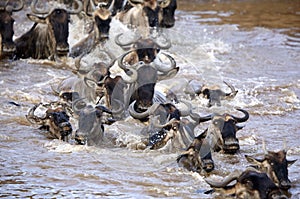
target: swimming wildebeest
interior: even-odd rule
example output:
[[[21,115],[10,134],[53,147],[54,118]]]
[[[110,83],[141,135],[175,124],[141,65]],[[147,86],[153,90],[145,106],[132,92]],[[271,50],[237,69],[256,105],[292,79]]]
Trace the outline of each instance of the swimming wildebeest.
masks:
[[[3,58],[7,56],[13,56],[16,50],[16,48],[15,44],[13,40],[14,30],[13,28],[14,20],[11,13],[19,11],[23,8],[24,4],[23,0],[20,0],[18,5],[14,7],[8,4],[10,2],[5,0],[5,4],[1,4],[4,2],[1,2],[0,7],[0,59]]]
[[[31,29],[20,37],[15,40],[16,46],[16,54],[17,58],[28,58],[30,57],[36,59],[55,59],[56,56],[66,56],[69,52],[69,46],[68,42],[70,14],[78,14],[82,9],[82,4],[79,0],[75,0],[78,8],[71,10],[67,9],[55,8],[44,10],[40,10],[36,7],[38,0],[34,0],[31,5],[32,12],[36,14],[42,14],[47,16],[39,16],[32,14],[27,14],[27,16],[34,24]]]

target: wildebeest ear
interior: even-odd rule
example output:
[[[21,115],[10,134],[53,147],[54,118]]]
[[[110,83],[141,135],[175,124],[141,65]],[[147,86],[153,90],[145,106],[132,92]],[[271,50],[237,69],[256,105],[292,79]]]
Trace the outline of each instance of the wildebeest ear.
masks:
[[[287,160],[288,166],[288,167],[294,164],[297,160],[298,159],[294,160]]]
[[[44,17],[40,17],[32,14],[27,14],[27,17],[32,21],[37,23],[41,23],[45,24],[46,22],[45,18]]]
[[[262,160],[260,160],[247,155],[245,155],[245,157],[248,162],[252,164],[259,165],[264,161]]]

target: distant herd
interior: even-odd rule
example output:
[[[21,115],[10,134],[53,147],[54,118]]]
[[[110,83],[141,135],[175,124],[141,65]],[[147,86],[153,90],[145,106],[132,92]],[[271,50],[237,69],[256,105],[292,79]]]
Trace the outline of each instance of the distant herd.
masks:
[[[55,5],[64,5],[64,8],[46,6],[42,9],[37,0],[33,0],[30,6],[32,13],[26,15],[34,24],[29,31],[13,41],[14,30],[13,28],[14,20],[11,13],[21,11],[25,4],[23,0],[15,1],[1,1],[0,10],[0,29],[1,33],[0,42],[0,59],[49,59],[55,61],[62,57],[68,57],[75,60],[74,76],[63,80],[56,87],[52,87],[54,93],[59,99],[53,102],[36,104],[31,108],[26,116],[27,120],[32,124],[39,125],[41,130],[46,130],[54,138],[80,145],[99,146],[103,145],[105,134],[105,128],[119,121],[123,121],[130,117],[145,125],[142,133],[148,137],[135,147],[139,150],[161,150],[167,147],[171,152],[182,151],[177,160],[178,165],[190,171],[208,174],[215,169],[212,152],[231,154],[238,153],[240,146],[236,133],[244,127],[238,124],[248,121],[250,115],[245,109],[237,109],[243,116],[239,117],[229,113],[220,114],[214,113],[204,116],[194,112],[191,101],[177,98],[176,93],[170,90],[163,93],[155,89],[158,81],[174,78],[180,69],[171,55],[165,51],[171,47],[170,39],[163,37],[163,43],[159,37],[165,28],[172,28],[175,24],[175,11],[177,7],[177,0],[58,0]],[[245,154],[246,159],[251,165],[242,171],[236,171],[228,175],[220,183],[207,178],[204,180],[213,188],[205,193],[216,192],[224,196],[232,196],[238,198],[271,199],[288,198],[286,193],[292,184],[288,177],[288,167],[297,160],[290,161],[286,159],[286,149],[277,152],[269,151],[264,149],[265,153],[262,160]],[[102,44],[111,39],[126,52],[120,55],[113,55],[110,63],[102,62],[94,63],[86,69],[81,69],[81,59],[87,56],[95,49],[102,48]],[[189,94],[198,97],[204,97],[208,99],[208,107],[222,106],[221,100],[229,100],[235,97],[238,91],[229,83],[224,82],[232,92],[226,93],[216,86],[193,86],[193,93]],[[93,25],[87,36],[71,47],[68,43],[70,15],[80,15],[82,20],[90,21]],[[129,41],[121,41],[126,37],[126,33],[120,33],[112,39],[109,33],[112,19],[118,20],[136,33],[136,37]],[[198,124],[210,121],[208,128],[203,132],[198,133],[194,131]],[[43,116],[36,114],[37,109],[45,109]],[[71,123],[71,118],[77,122],[77,130]]]

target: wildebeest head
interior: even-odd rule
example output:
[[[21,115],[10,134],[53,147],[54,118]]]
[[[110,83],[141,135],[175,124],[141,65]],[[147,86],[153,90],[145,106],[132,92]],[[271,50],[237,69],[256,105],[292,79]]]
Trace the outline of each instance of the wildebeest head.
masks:
[[[69,34],[69,28],[68,24],[70,20],[69,14],[75,14],[79,13],[82,9],[82,3],[78,0],[74,1],[78,4],[78,8],[73,10],[69,10],[60,8],[49,9],[45,10],[39,10],[36,5],[39,0],[34,0],[31,5],[31,9],[33,13],[38,14],[46,14],[46,16],[40,16],[32,14],[27,14],[28,18],[35,23],[31,29],[26,33],[16,40],[17,50],[17,56],[21,58],[26,58],[31,57],[37,59],[52,58],[56,55],[61,56],[65,56],[68,54],[69,50],[68,38]]]
[[[213,105],[221,106],[221,100],[224,99],[230,99],[235,97],[238,91],[230,84],[224,81],[224,82],[231,90],[231,92],[230,93],[226,93],[219,88],[217,87],[212,87],[202,86],[204,87],[200,90],[201,91],[195,94],[199,94],[198,95],[202,93],[205,98],[209,99],[208,107],[215,106]]]
[[[173,27],[175,23],[175,11],[177,8],[177,1],[175,0],[162,0],[159,2],[159,6],[161,9],[159,19],[159,25],[160,27],[169,28]]]
[[[279,152],[268,151],[265,155],[263,159],[260,159],[245,155],[246,158],[248,162],[252,164],[261,171],[267,173],[269,177],[273,180],[273,182],[283,189],[288,189],[291,187],[291,183],[289,179],[288,178],[288,166],[289,166],[296,162],[296,160],[292,160],[292,161],[286,159],[286,151],[284,150],[277,151]]]
[[[206,179],[206,181],[214,190],[219,191],[226,196],[235,196],[236,198],[249,199],[247,198],[256,199],[287,199],[287,198],[265,173],[261,173],[253,170],[248,170],[241,172],[235,171],[228,176],[221,182],[216,182]],[[228,184],[236,180],[236,183],[232,185]]]
[[[6,1],[5,5],[0,4],[0,57],[7,55],[10,55],[14,53],[16,49],[15,44],[13,41],[14,30],[13,29],[14,20],[12,17],[12,12],[16,12],[21,10],[22,9],[24,4],[23,0],[21,0],[17,6],[15,7],[8,5],[8,1]]]
[[[95,36],[97,41],[100,41],[108,39],[109,35],[110,25],[112,19],[111,12],[112,7],[108,7],[108,4],[104,3],[99,3],[96,7],[93,1],[94,0],[90,0],[90,4],[92,8],[93,12],[91,14],[88,10],[88,8],[85,9],[88,16],[92,16],[93,17]]]
[[[115,39],[116,44],[126,50],[130,49],[131,50],[122,56],[121,63],[125,62],[131,65],[138,63],[139,61],[143,61],[146,64],[152,63],[161,49],[168,49],[172,46],[171,45],[170,41],[168,40],[167,39],[165,43],[160,43],[150,38],[145,38],[147,39],[141,38],[135,39],[131,41],[125,42],[121,42],[120,37],[124,34],[120,33],[122,34],[117,35]]]
[[[74,103],[74,111],[79,115],[78,126],[78,130],[76,131],[75,138],[78,144],[86,144],[90,146],[94,146],[102,144],[104,131],[104,126],[103,124],[111,122],[106,118],[105,119],[104,113],[112,114],[110,110],[103,106],[99,105],[95,106],[89,105],[82,99],[80,99],[76,101]]]
[[[217,115],[212,116],[212,120],[208,129],[208,138],[213,149],[217,151],[222,150],[226,153],[235,153],[238,149],[239,151],[239,141],[236,136],[236,132],[244,127],[237,126],[237,122],[238,123],[246,122],[249,118],[249,113],[246,111],[242,109],[236,109],[239,111],[243,113],[244,113],[244,117],[240,118],[229,114]]]
[[[29,122],[36,124],[42,125],[41,129],[42,128],[48,130],[51,134],[52,137],[66,141],[68,141],[68,137],[72,132],[72,127],[69,121],[69,117],[64,109],[60,107],[54,109],[50,108],[48,108],[44,117],[40,117],[35,115],[35,110],[42,104],[38,104],[29,110],[29,112],[26,116]]]
[[[187,169],[190,171],[200,172],[203,170],[207,172],[211,172],[214,168],[214,162],[212,158],[211,151],[210,147],[208,143],[205,139],[207,135],[207,130],[206,130],[198,136],[194,138],[193,142],[190,145],[185,152],[179,156],[178,155],[177,161],[178,165]]]

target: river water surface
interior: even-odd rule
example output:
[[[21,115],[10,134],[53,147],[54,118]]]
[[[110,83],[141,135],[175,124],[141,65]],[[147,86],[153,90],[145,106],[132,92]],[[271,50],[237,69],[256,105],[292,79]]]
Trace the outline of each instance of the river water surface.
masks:
[[[188,98],[184,91],[189,80],[193,80],[209,85],[218,85],[226,91],[223,81],[231,82],[239,92],[232,101],[222,101],[222,107],[206,108],[207,101],[199,98],[193,99],[194,111],[201,114],[223,111],[239,115],[235,108],[242,108],[250,112],[250,118],[238,135],[242,147],[237,155],[212,154],[217,168],[209,177],[218,179],[236,169],[242,170],[248,165],[244,158],[244,154],[261,156],[263,139],[268,150],[281,150],[285,142],[288,149],[288,159],[299,159],[296,163],[289,168],[289,178],[293,184],[289,192],[289,198],[300,198],[300,98],[300,0],[228,0],[220,1],[178,0],[178,9],[176,13],[176,26],[164,32],[174,44],[168,51],[175,58],[180,70],[175,78],[159,83],[160,88],[172,87],[180,99]],[[166,150],[137,150],[133,149],[143,125],[129,118],[124,122],[118,122],[105,128],[106,136],[115,138],[114,145],[96,147],[78,146],[47,138],[44,133],[27,121],[25,116],[33,104],[57,100],[51,89],[51,85],[72,74],[71,70],[67,65],[55,64],[45,60],[39,61],[27,59],[25,60],[11,61],[7,60],[0,62],[0,154],[0,197],[5,198],[151,198],[217,198],[217,196],[203,194],[211,188],[204,182],[204,177],[196,173],[187,171],[177,166],[176,157],[181,152],[170,152]],[[30,11],[27,7],[23,12],[15,14],[15,33],[18,37],[33,24],[24,17]],[[203,131],[209,125],[204,123],[196,128],[195,135]],[[76,34],[70,34],[70,44],[75,43]],[[118,22],[113,22],[111,26],[119,26]],[[75,20],[71,26],[80,22]]]

